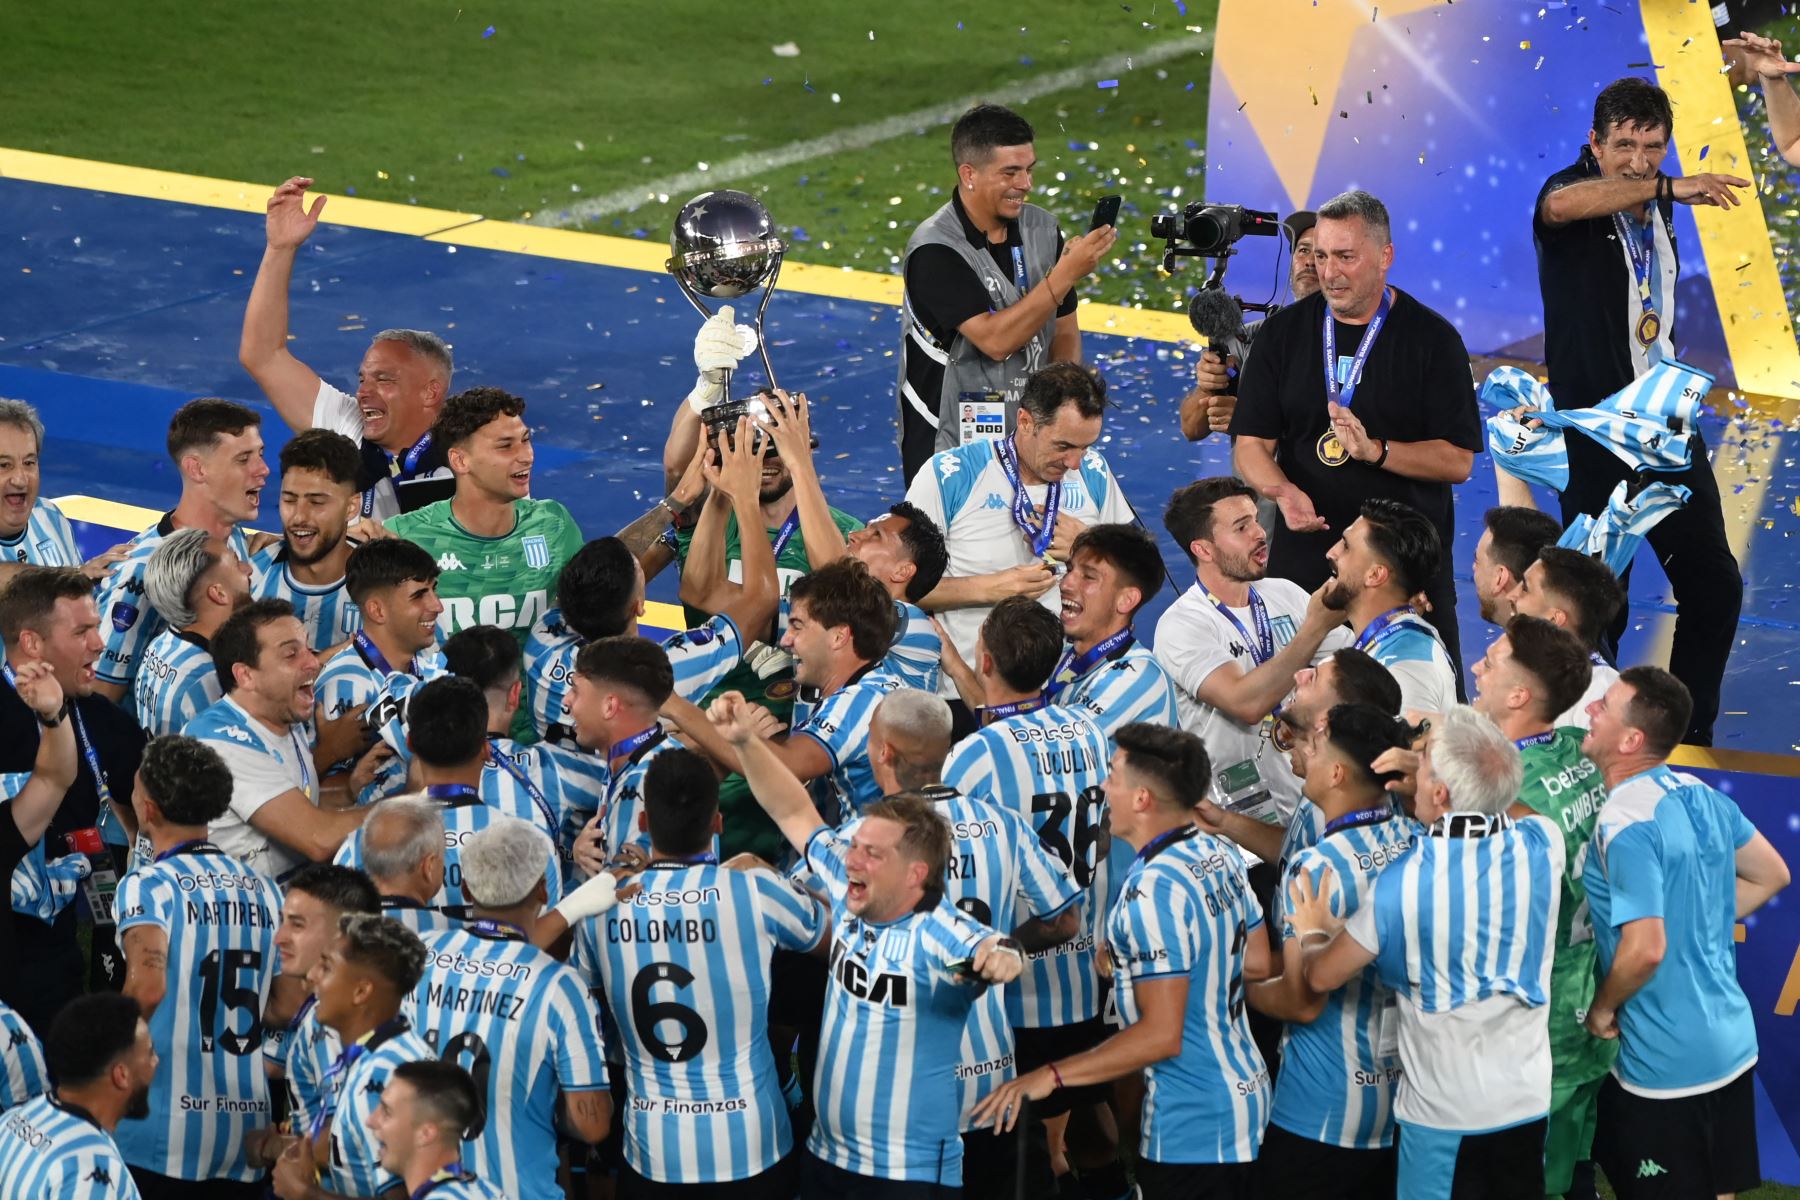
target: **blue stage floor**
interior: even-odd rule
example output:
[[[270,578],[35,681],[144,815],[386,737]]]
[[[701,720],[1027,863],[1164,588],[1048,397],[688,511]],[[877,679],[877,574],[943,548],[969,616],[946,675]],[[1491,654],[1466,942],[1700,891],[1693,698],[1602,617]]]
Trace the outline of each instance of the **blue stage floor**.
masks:
[[[293,290],[293,350],[331,381],[348,387],[371,332],[390,325],[435,328],[455,344],[458,386],[497,384],[527,397],[539,452],[535,492],[565,501],[590,537],[616,529],[662,493],[660,450],[673,406],[692,384],[690,344],[698,319],[666,274],[455,245],[402,234],[322,224],[300,259]],[[260,393],[235,360],[242,310],[264,244],[260,214],[0,178],[0,394],[31,400],[48,422],[43,489],[165,509],[178,491],[161,445],[169,413],[191,396],[212,394],[260,404]],[[1710,423],[1730,524],[1745,534],[1746,609],[1717,734],[1721,748],[1787,752],[1800,746],[1784,718],[1800,637],[1800,612],[1790,602],[1800,566],[1792,543],[1800,473],[1780,449],[1781,421],[1741,415]],[[813,397],[822,475],[834,505],[869,516],[901,495],[893,429],[898,310],[889,305],[783,291],[770,308],[769,334],[782,383]],[[1182,482],[1230,469],[1221,438],[1196,448],[1179,439],[1175,414],[1193,359],[1168,342],[1088,333],[1085,353],[1105,371],[1121,411],[1110,417],[1103,450],[1181,580],[1185,561],[1159,528],[1163,501]],[[1486,640],[1466,578],[1481,513],[1495,497],[1486,456],[1458,497],[1464,648],[1477,656]],[[1627,659],[1653,653],[1669,627],[1666,585],[1646,549],[1636,573]],[[270,462],[285,432],[270,411]],[[1166,589],[1141,625],[1147,630],[1171,597]],[[672,600],[674,581],[656,582],[652,597]]]

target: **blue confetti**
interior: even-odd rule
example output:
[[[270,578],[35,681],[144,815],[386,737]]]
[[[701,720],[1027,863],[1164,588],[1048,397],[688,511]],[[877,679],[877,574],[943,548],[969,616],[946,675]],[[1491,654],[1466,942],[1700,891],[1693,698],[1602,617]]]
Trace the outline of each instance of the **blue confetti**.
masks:
[[[1118,80],[1114,79],[1098,81],[1096,86],[1100,89],[1110,89],[1118,87]]]
[[[762,81],[764,86],[767,86],[773,83],[772,77],[767,77]]]
[[[356,188],[352,185],[346,185],[345,191],[347,195],[356,195]]]
[[[491,174],[503,178],[510,178],[510,173],[507,169],[497,166],[491,169]]]
[[[1698,159],[1703,161],[1707,156],[1710,149],[1710,145],[1702,146]]]
[[[483,32],[482,35],[483,39],[490,39],[496,34],[496,28],[490,24]]]
[[[1173,0],[1174,5],[1180,15],[1184,17],[1188,14],[1185,3],[1181,0]]]
[[[807,231],[804,227],[793,227],[790,233],[791,239],[797,242],[805,242],[811,240]]]
[[[1185,86],[1184,90],[1191,92],[1194,88],[1194,83],[1190,81]]]
[[[1034,60],[1029,56],[1021,56],[1018,61],[1021,66],[1030,67],[1034,66]]]

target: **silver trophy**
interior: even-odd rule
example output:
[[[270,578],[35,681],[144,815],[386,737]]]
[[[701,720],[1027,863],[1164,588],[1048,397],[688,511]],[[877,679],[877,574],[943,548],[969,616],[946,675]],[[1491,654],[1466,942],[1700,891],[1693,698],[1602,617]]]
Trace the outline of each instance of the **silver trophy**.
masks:
[[[734,190],[716,190],[697,195],[682,207],[669,238],[673,255],[665,264],[690,302],[704,318],[714,315],[701,297],[733,301],[760,287],[765,288],[753,322],[758,338],[758,350],[771,389],[777,385],[762,327],[787,246],[774,232],[772,221],[764,205],[750,193]],[[729,402],[729,377],[724,392]]]

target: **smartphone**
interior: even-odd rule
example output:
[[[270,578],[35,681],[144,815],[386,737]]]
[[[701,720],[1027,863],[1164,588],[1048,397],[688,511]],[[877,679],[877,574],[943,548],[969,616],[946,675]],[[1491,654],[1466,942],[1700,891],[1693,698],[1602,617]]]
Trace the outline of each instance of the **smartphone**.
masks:
[[[1089,233],[1104,226],[1116,225],[1122,198],[1118,195],[1111,195],[1100,198],[1095,207],[1089,228]]]

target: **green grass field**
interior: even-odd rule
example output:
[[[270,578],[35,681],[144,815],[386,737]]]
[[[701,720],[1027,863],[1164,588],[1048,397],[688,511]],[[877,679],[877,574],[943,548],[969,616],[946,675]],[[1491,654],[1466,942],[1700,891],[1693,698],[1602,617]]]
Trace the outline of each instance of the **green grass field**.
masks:
[[[11,6],[0,42],[0,145],[269,184],[298,173],[314,176],[323,190],[517,220],[733,158],[854,129],[901,113],[1001,95],[1052,73],[1212,33],[1219,0],[1077,0],[1038,0],[1024,8],[893,0],[875,6],[768,0],[754,7],[690,0],[635,6],[607,0],[545,0],[509,5],[451,0],[318,0],[303,7],[144,0],[131,4],[69,1]],[[1166,309],[1181,306],[1198,270],[1162,277],[1148,243],[1148,214],[1198,194],[1212,56],[1204,47],[1155,64],[1095,73],[1018,106],[1038,128],[1037,199],[1078,228],[1097,195],[1119,192],[1127,201],[1116,259],[1085,292],[1096,299]],[[938,125],[873,145],[728,181],[759,193],[794,240],[797,261],[892,272],[910,229],[943,202],[951,181],[947,128]],[[590,222],[595,231],[663,240],[682,193]],[[1781,242],[1800,236],[1792,172],[1781,167],[1763,202]],[[1756,1200],[1800,1200],[1800,1189],[1769,1187],[1745,1195]],[[1775,31],[1800,47],[1800,27]],[[789,42],[800,52],[785,58],[771,48]]]

